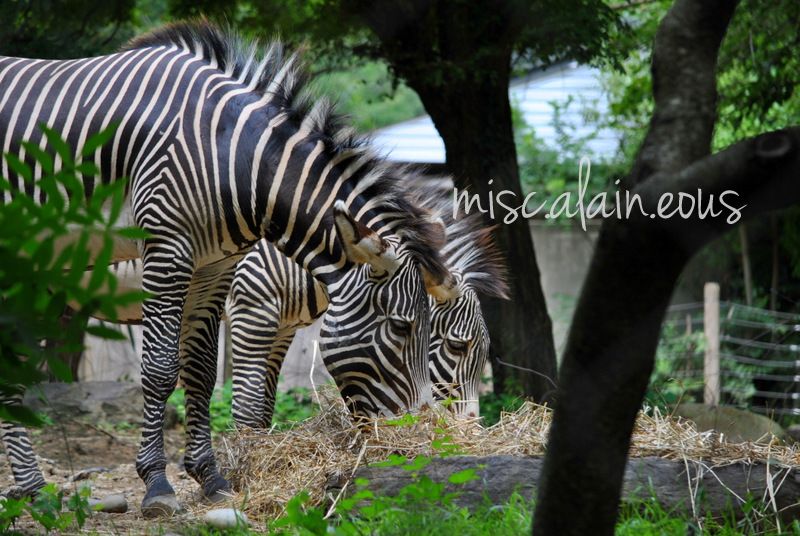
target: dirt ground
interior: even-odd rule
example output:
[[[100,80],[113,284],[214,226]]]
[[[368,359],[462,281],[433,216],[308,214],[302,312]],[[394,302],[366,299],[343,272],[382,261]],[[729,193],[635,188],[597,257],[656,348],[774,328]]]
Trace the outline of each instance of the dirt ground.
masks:
[[[73,421],[63,425],[53,425],[32,431],[31,436],[45,479],[58,485],[68,495],[82,485],[90,485],[93,499],[115,494],[124,494],[128,503],[128,512],[124,514],[94,513],[80,532],[89,532],[99,534],[152,534],[183,533],[189,524],[195,523],[210,507],[197,496],[198,486],[178,465],[183,451],[184,435],[182,428],[164,431],[168,462],[167,475],[188,513],[170,519],[146,520],[141,516],[139,508],[144,492],[144,485],[136,473],[134,464],[140,437],[137,428],[117,429],[97,426]],[[22,534],[41,534],[44,530],[26,514],[14,528]],[[0,458],[0,490],[12,486],[13,480],[6,458],[3,454]],[[73,482],[73,475],[87,468],[102,468],[101,472],[93,473],[86,479]],[[242,504],[234,498],[229,504],[213,505],[217,508]]]

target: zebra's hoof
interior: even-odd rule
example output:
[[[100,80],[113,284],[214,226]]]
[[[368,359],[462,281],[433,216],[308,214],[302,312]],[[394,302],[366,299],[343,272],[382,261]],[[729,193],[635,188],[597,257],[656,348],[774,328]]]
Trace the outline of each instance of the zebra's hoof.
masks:
[[[4,499],[6,498],[14,500],[18,500],[26,496],[25,490],[21,486],[14,485],[0,491],[0,499]]]
[[[7,499],[19,500],[26,498],[32,499],[36,497],[42,487],[28,488],[24,488],[17,485],[13,485],[0,491],[0,499],[9,498]]]
[[[141,509],[143,517],[147,518],[166,517],[170,517],[184,513],[185,511],[183,507],[178,501],[175,495],[162,495],[146,498],[142,501]]]
[[[219,490],[204,496],[206,501],[213,504],[217,504],[231,499],[235,495],[229,490]]]
[[[219,503],[229,499],[233,496],[230,483],[218,474],[215,477],[204,485],[202,491],[205,500],[212,503]]]

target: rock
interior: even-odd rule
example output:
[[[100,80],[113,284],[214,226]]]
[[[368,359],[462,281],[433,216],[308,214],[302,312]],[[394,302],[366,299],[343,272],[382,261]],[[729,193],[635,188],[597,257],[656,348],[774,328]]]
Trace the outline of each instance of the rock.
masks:
[[[210,526],[220,529],[226,529],[249,526],[250,522],[246,515],[241,511],[231,508],[209,510],[203,517],[203,521]]]
[[[78,471],[74,474],[71,479],[73,482],[87,479],[96,474],[102,473],[109,472],[109,469],[104,467],[92,467]]]
[[[684,403],[677,406],[673,411],[673,415],[685,418],[695,422],[699,431],[714,430],[722,434],[725,441],[736,443],[746,442],[769,441],[773,435],[781,439],[786,438],[786,434],[779,424],[764,416],[744,410],[728,407],[714,407],[697,403]]]
[[[762,462],[752,463],[741,462],[710,469],[704,464],[687,461],[648,457],[630,459],[626,467],[622,498],[629,501],[649,500],[654,494],[666,511],[685,511],[695,504],[699,515],[712,514],[742,513],[738,497],[763,497],[767,492],[767,478],[772,479],[774,504],[787,521],[800,516],[800,504],[796,501],[800,494],[800,469],[769,466]],[[455,456],[434,459],[417,473],[428,477],[435,482],[445,482],[444,493],[458,493],[454,500],[460,507],[480,508],[488,500],[490,505],[503,505],[515,491],[527,499],[532,498],[537,488],[543,463],[542,457],[502,456]],[[368,479],[370,490],[378,496],[395,496],[405,486],[414,482],[414,475],[402,467],[359,467],[353,477]],[[449,476],[467,469],[474,469],[477,478],[461,484],[448,483]],[[326,492],[336,497],[341,488],[334,477],[326,486]],[[698,490],[688,487],[687,481],[698,482]],[[690,496],[694,490],[702,494],[703,500]],[[355,492],[355,486],[350,485],[347,494]],[[579,466],[574,471],[582,471]]]
[[[89,499],[89,504],[92,509],[99,512],[112,513],[126,513],[128,510],[128,503],[124,495],[120,494],[113,494],[100,499]]]
[[[143,500],[141,507],[143,518],[170,517],[184,513],[184,509],[177,499],[175,495],[160,495]]]
[[[800,424],[793,424],[786,429],[786,433],[789,440],[796,442],[800,442]]]
[[[143,415],[143,395],[139,384],[126,382],[99,381],[99,382],[51,383],[40,384],[27,390],[24,403],[34,411],[45,413],[55,421],[74,419],[86,420],[95,423],[107,422],[141,424]]]

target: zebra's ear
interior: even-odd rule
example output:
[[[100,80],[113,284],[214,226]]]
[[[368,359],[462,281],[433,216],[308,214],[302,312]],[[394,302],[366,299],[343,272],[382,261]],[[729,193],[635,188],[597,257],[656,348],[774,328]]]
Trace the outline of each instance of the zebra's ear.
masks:
[[[447,235],[447,228],[443,219],[439,216],[431,215],[428,219],[433,229],[432,236],[432,241],[436,249],[441,250],[446,245]]]
[[[436,281],[423,267],[422,272],[427,292],[438,301],[443,302],[459,298],[461,295],[461,289],[455,276],[451,272],[442,280]]]
[[[348,259],[352,262],[360,264],[368,264],[377,270],[394,273],[398,266],[397,256],[391,244],[377,235],[373,230],[357,221],[351,216],[343,201],[337,201],[334,206],[334,222],[337,232],[337,237]]]

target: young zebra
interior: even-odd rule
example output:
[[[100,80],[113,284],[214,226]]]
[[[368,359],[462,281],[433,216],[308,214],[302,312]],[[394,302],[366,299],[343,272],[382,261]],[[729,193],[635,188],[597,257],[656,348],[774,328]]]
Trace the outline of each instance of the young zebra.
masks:
[[[481,311],[477,294],[506,298],[505,264],[491,237],[491,229],[483,228],[480,214],[453,216],[452,180],[419,177],[409,172],[405,180],[412,201],[445,221],[448,242],[442,251],[445,262],[458,282],[460,296],[450,300],[430,299],[431,314],[430,359],[429,364],[435,399],[453,399],[453,408],[457,414],[475,416],[479,413],[478,388],[489,351],[489,337]],[[238,264],[227,309],[231,329],[233,366],[233,415],[238,425],[267,429],[271,424],[279,374],[283,361],[296,331],[310,324],[326,310],[328,299],[324,286],[263,240]],[[342,365],[326,347],[321,349],[322,359],[333,376]]]
[[[430,316],[426,291],[441,297],[455,296],[455,284],[438,254],[443,242],[443,228],[406,200],[393,169],[369,152],[333,115],[329,104],[309,98],[296,55],[286,58],[277,42],[264,53],[205,22],[173,24],[133,41],[123,52],[95,58],[60,61],[0,57],[0,148],[31,164],[38,179],[43,173],[20,145],[26,138],[46,149],[47,141],[35,125],[46,123],[76,148],[76,162],[86,138],[114,121],[119,125],[111,142],[93,155],[103,183],[130,177],[122,226],[133,223],[151,233],[143,243],[119,239],[112,261],[143,257],[143,289],[153,295],[143,303],[143,357],[144,427],[136,467],[147,488],[142,507],[144,515],[172,514],[181,508],[166,477],[162,427],[165,404],[179,377],[186,387],[187,427],[186,468],[208,498],[215,499],[231,487],[217,469],[210,442],[208,407],[215,379],[218,325],[236,263],[262,237],[274,243],[283,253],[326,284],[330,297],[322,336],[345,348],[353,367],[378,359],[394,362],[391,405],[382,392],[373,399],[361,383],[356,388],[365,397],[352,403],[364,413],[417,407],[431,399],[427,357]],[[42,478],[26,476],[36,464],[17,449],[7,448],[17,483],[39,486]],[[44,193],[11,172],[4,160],[0,172],[16,190],[39,200]],[[2,427],[4,440],[21,438],[18,427]],[[386,315],[358,318],[378,303]],[[93,191],[96,177],[83,177],[86,191]],[[368,377],[377,369],[367,366],[363,372]],[[360,337],[366,331],[378,333],[377,337]],[[383,376],[367,386],[386,382]]]

